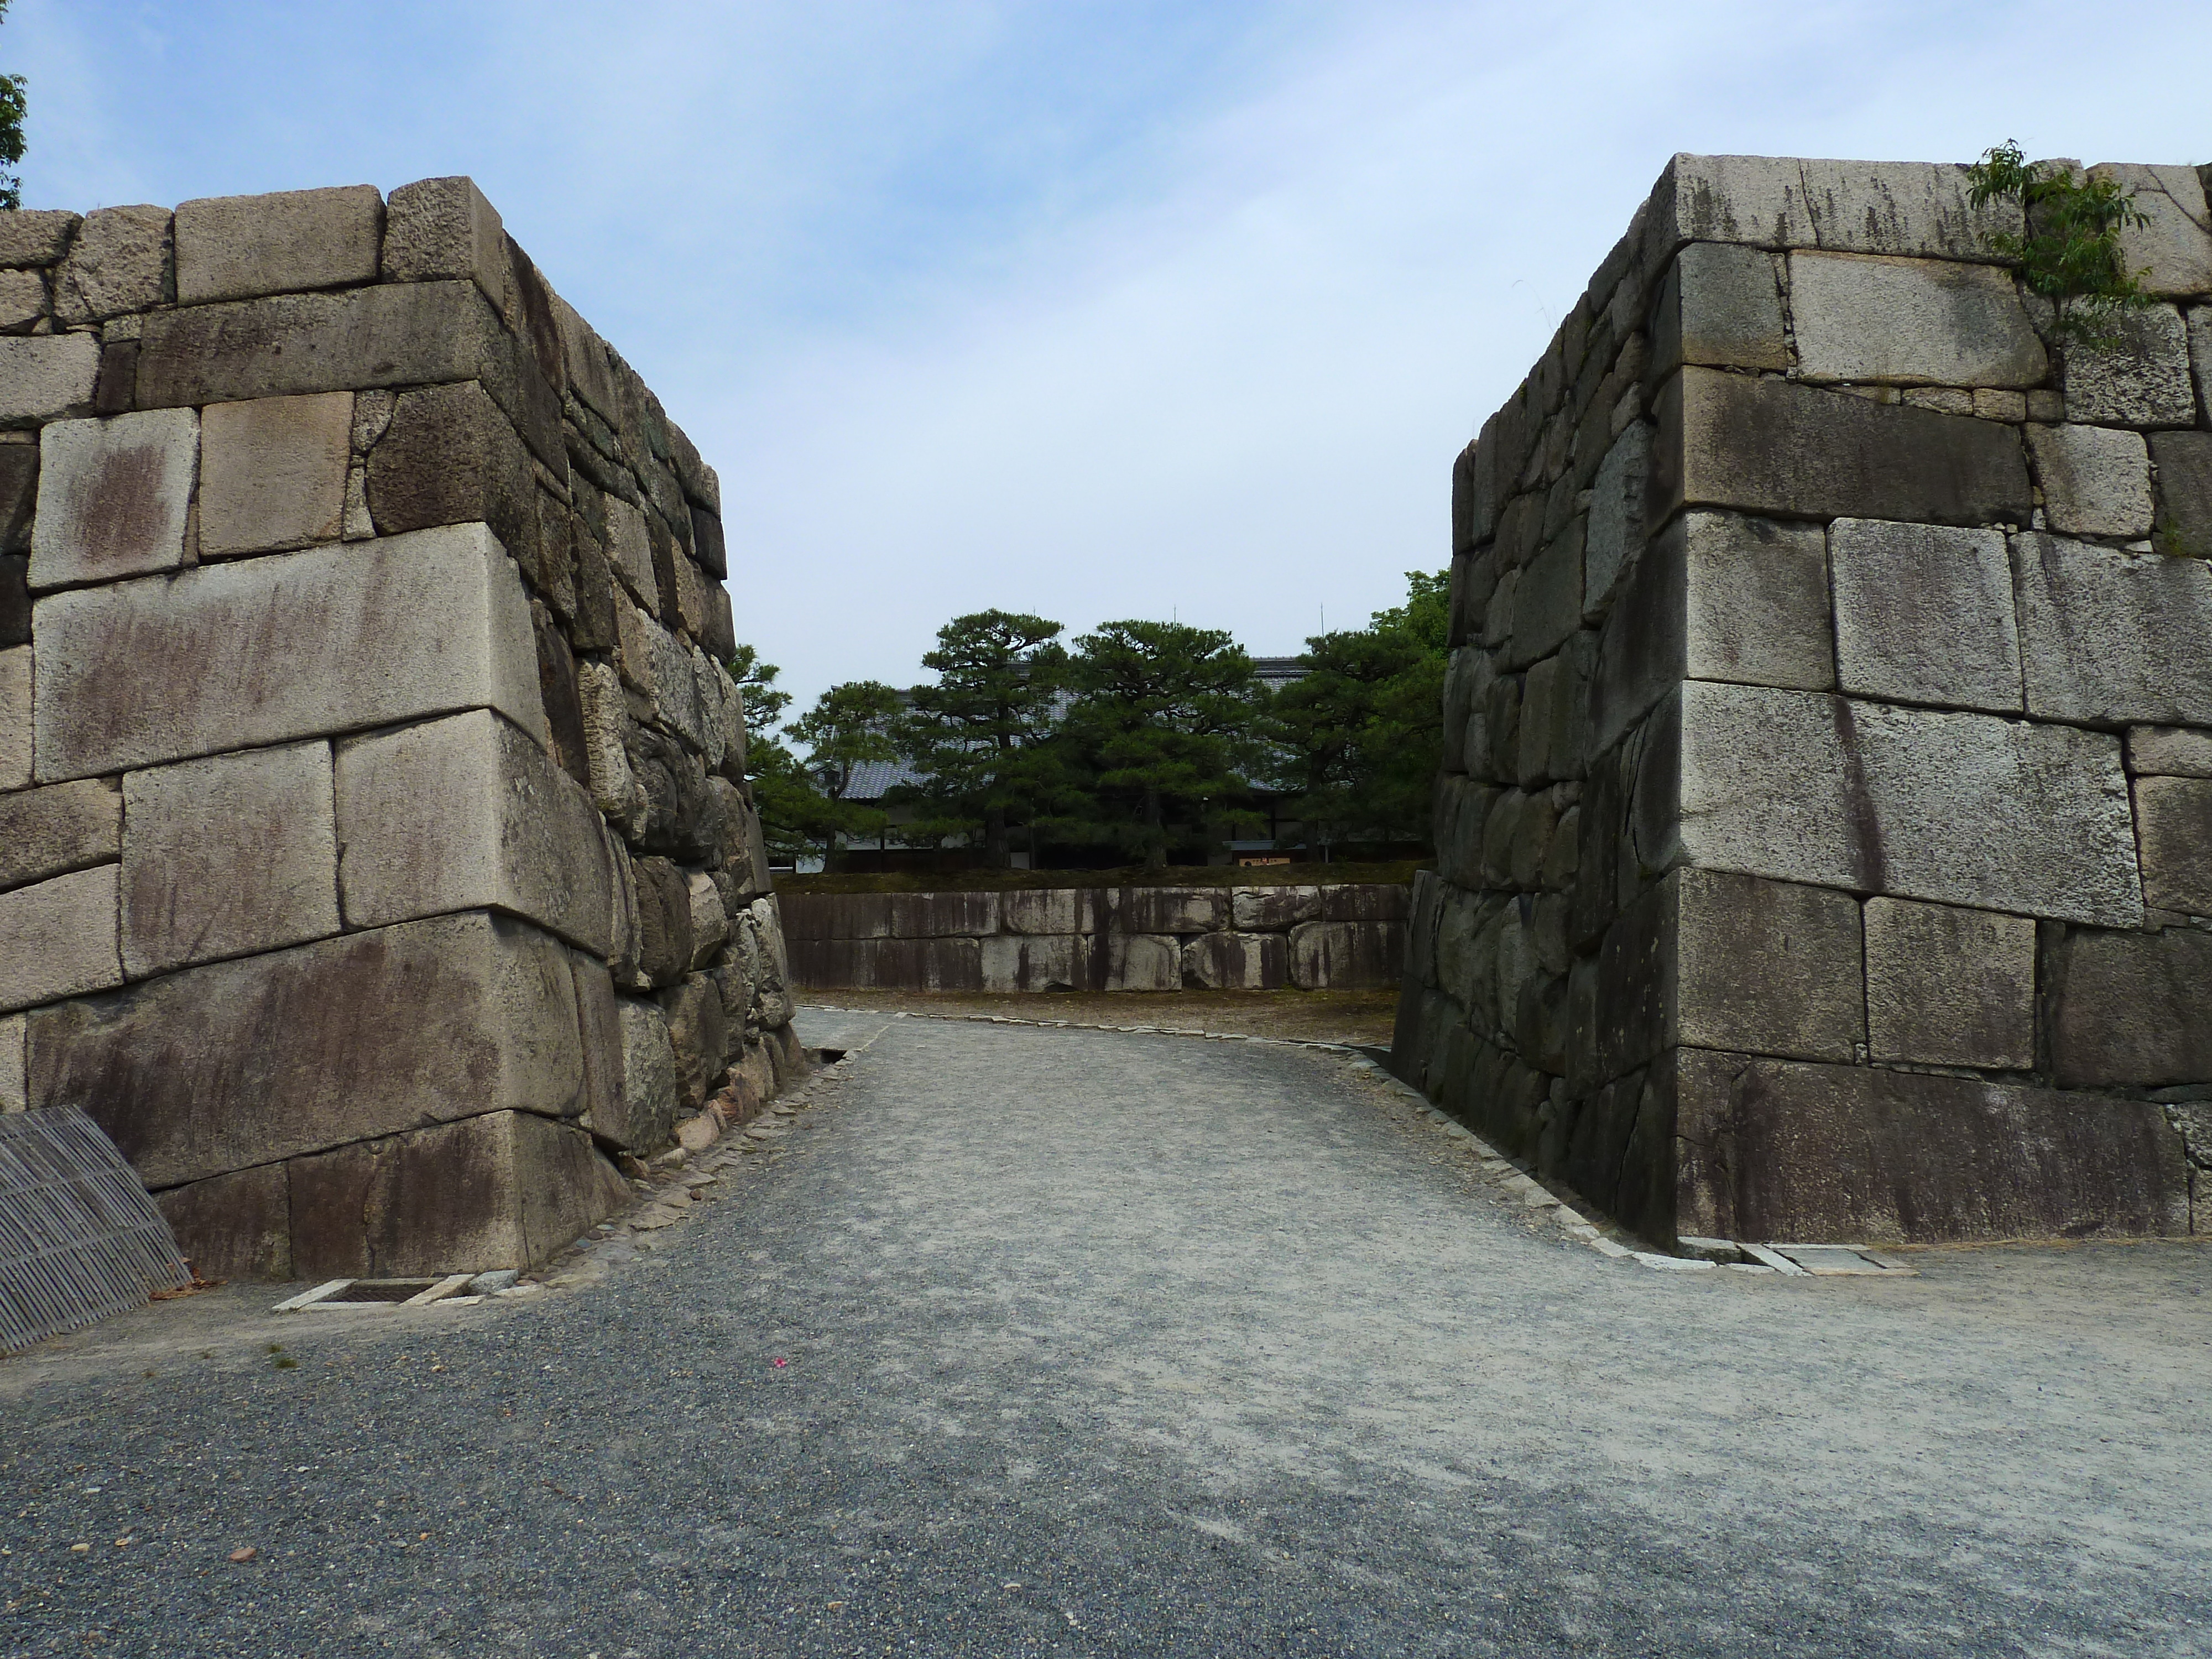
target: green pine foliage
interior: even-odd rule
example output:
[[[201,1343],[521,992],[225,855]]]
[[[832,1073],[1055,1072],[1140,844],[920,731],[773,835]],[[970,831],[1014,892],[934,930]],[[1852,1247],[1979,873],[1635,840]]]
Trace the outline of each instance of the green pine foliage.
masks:
[[[2028,162],[2016,142],[1992,148],[1968,169],[1971,202],[1977,209],[1999,200],[2015,202],[2023,210],[2025,234],[1990,233],[1990,250],[2018,266],[2024,286],[2053,303],[2052,333],[2060,343],[2094,348],[2120,343],[2125,314],[2151,302],[2141,286],[2142,272],[2129,270],[2118,239],[2123,230],[2148,225],[2148,218],[2135,204],[2133,192],[2112,179],[2076,179],[2069,167],[2058,162]]]
[[[777,736],[781,721],[793,698],[775,685],[780,667],[763,661],[754,646],[741,643],[726,665],[742,693],[747,730],[746,775],[769,852],[775,858],[787,860],[818,849],[827,853],[837,831],[836,805],[823,795],[799,757]]]

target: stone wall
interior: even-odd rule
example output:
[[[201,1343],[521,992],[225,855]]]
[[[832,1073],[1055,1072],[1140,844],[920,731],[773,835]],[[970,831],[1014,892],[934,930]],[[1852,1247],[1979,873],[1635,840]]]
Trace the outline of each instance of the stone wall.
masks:
[[[1960,167],[1678,156],[1522,385],[1454,468],[1452,631],[1436,874],[1419,884],[1395,1052],[1401,1073],[1472,1125],[1650,1237],[1892,1240],[2212,1232],[2212,216],[2194,170],[2118,167],[2152,221],[2126,242],[2157,299],[2118,347],[2065,350],[1985,240],[2018,215],[1970,210]]]
[[[724,669],[733,631],[716,477],[631,369],[550,289],[469,179],[446,178],[380,195],[368,186],[76,213],[0,213],[0,1108],[82,1103],[130,1155],[203,1273],[278,1278],[524,1266],[567,1242],[625,1195],[613,1158],[655,1152],[689,1115],[747,1115],[798,1066],[775,902],[744,780],[743,708]]]
[[[1060,888],[894,894],[787,893],[783,900],[793,981],[805,989],[864,988],[1019,992],[1061,990],[1166,992],[1184,989],[1365,989],[1397,985],[1404,956],[1409,890],[1392,884]]]

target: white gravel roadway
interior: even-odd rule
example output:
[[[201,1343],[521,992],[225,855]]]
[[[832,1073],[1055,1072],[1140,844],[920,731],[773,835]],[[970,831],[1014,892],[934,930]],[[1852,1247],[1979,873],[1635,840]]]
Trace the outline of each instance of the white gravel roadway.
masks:
[[[810,1013],[809,1042],[868,1046],[817,1085],[793,1127],[674,1227],[599,1249],[566,1288],[459,1310],[271,1318],[280,1291],[238,1286],[133,1315],[0,1366],[0,1655],[2207,1655],[2212,1645],[2212,1252],[2188,1244],[1922,1252],[1920,1278],[1835,1279],[1653,1272],[1601,1257],[1522,1214],[1389,1085],[1334,1054],[1283,1045]]]

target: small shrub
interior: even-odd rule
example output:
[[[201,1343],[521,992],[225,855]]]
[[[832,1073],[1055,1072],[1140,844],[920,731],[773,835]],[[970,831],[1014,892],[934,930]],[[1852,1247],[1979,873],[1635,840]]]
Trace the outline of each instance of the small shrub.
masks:
[[[2118,243],[2121,231],[2150,222],[2135,204],[2134,192],[2109,178],[2077,180],[2063,163],[2027,161],[2016,142],[1989,149],[1968,171],[1971,202],[1978,209],[1995,200],[2014,200],[2024,210],[2025,234],[1994,233],[1988,238],[1992,252],[2017,264],[2026,287],[2053,302],[2053,335],[2063,344],[2099,348],[2120,343],[2122,318],[2151,302],[2140,284],[2145,271],[2130,271]]]

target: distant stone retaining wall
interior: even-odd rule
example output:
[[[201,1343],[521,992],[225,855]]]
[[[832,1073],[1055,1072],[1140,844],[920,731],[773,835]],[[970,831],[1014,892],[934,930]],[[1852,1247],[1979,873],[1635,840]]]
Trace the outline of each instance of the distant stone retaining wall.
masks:
[[[1397,884],[1075,888],[902,894],[786,894],[782,903],[794,981],[805,989],[866,988],[1005,992],[1384,988],[1399,983],[1410,893]]]
[[[744,775],[743,706],[721,663],[733,640],[716,477],[633,372],[552,292],[470,180],[446,178],[380,195],[368,186],[76,213],[0,213],[0,1107],[82,1104],[131,1157],[202,1273],[279,1278],[525,1266],[558,1248],[625,1197],[612,1156],[665,1147],[684,1115],[747,1115],[799,1067],[778,916]]]
[[[1873,1242],[2212,1230],[2212,216],[2197,171],[2118,167],[2151,219],[2125,246],[2157,297],[2117,348],[2058,349],[2046,307],[1990,259],[1987,233],[2020,228],[2017,211],[1971,210],[1960,167],[1680,155],[1521,386],[1455,468],[1451,641],[1435,874],[1419,881],[1395,1052],[1399,1073],[1486,1135],[1650,1236]]]

